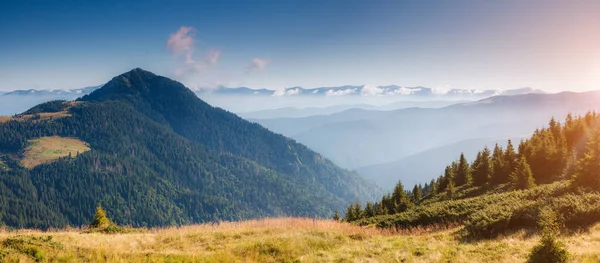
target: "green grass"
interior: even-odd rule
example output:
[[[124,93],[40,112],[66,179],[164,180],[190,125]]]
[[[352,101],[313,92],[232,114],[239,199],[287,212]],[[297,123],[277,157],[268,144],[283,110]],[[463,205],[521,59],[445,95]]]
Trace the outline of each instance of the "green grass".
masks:
[[[117,234],[84,233],[76,229],[47,232],[21,230],[14,232],[0,232],[0,262],[525,262],[540,239],[539,235],[522,231],[498,238],[472,241],[464,239],[461,227],[438,230],[416,229],[409,231],[393,232],[331,221],[294,218],[281,218],[231,223],[196,225],[174,228],[151,229],[143,233]],[[600,258],[600,227],[595,226],[584,232],[575,232],[559,237],[571,254],[572,262],[598,262]]]
[[[20,162],[25,168],[31,169],[37,166],[45,163],[49,163],[62,157],[67,157],[70,153],[73,158],[77,156],[77,153],[83,153],[90,150],[89,146],[84,142],[76,138],[66,138],[55,136],[50,137],[43,137],[29,141],[30,145],[25,150],[23,157]]]

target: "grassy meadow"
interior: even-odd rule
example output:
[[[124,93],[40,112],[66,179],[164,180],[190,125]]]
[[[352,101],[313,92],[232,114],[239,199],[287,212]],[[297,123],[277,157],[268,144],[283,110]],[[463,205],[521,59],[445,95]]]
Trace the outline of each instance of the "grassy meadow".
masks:
[[[66,138],[55,136],[51,136],[49,137],[42,137],[38,139],[30,140],[30,146],[26,148],[21,163],[23,166],[29,169],[33,168],[38,165],[51,162],[60,158],[69,156],[76,157],[77,153],[82,153],[90,150],[89,146],[84,142],[75,138]]]
[[[395,232],[328,220],[317,220],[301,218],[275,218],[250,221],[195,225],[181,227],[150,229],[141,233],[117,234],[82,233],[81,229],[68,229],[43,232],[35,230],[0,231],[0,261],[5,262],[525,262],[530,252],[540,239],[539,235],[523,231],[487,240],[465,240],[461,226],[441,229],[417,229]],[[574,232],[561,235],[559,239],[565,243],[571,255],[571,262],[600,262],[600,224],[584,232]]]

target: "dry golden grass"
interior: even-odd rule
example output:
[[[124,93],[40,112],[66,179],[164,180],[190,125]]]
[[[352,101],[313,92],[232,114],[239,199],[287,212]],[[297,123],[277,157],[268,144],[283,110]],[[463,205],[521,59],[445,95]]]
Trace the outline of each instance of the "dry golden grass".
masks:
[[[5,263],[16,259],[22,262],[34,262],[35,258],[51,262],[524,262],[532,248],[539,240],[538,236],[529,237],[524,232],[491,240],[468,242],[461,241],[460,228],[431,231],[427,230],[407,231],[400,233],[384,232],[371,228],[363,228],[345,223],[340,223],[328,220],[317,220],[301,218],[278,218],[239,222],[152,229],[145,233],[107,235],[103,234],[83,234],[77,229],[44,232],[32,230],[0,231],[0,257],[4,256]],[[596,227],[588,232],[562,237],[573,257],[574,262],[600,262],[600,228]]]
[[[0,123],[2,123],[7,122],[12,120],[12,117],[8,116],[0,116]]]
[[[31,169],[42,164],[51,162],[59,158],[68,156],[70,152],[72,157],[76,157],[78,153],[82,153],[90,150],[89,146],[84,142],[76,138],[66,138],[55,136],[43,137],[36,139],[30,141],[30,145],[25,150],[24,156],[21,160],[21,164],[26,168]]]
[[[11,120],[24,121],[31,119],[33,119],[36,121],[48,120],[61,118],[73,116],[67,111],[73,107],[82,103],[83,102],[71,101],[63,104],[66,107],[62,111],[58,112],[46,112],[31,114],[21,114],[14,117],[8,116],[0,116],[0,123],[11,121]]]

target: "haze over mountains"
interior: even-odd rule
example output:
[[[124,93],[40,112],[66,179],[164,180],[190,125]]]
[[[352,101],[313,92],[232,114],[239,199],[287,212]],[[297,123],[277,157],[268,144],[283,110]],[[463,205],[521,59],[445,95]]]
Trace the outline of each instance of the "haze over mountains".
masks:
[[[194,91],[198,96],[212,105],[220,107],[239,114],[245,118],[262,118],[303,117],[317,115],[330,114],[353,108],[381,110],[392,110],[412,107],[433,108],[443,107],[460,102],[471,101],[499,94],[510,94],[543,93],[543,91],[527,88],[508,90],[477,90],[417,87],[383,86],[379,87],[375,86],[363,85],[307,89],[296,87],[277,90],[259,89],[252,89],[244,87],[234,88],[201,89]],[[88,94],[102,86],[98,85],[79,89],[63,90],[18,90],[6,92],[0,92],[0,115],[11,115],[20,113],[40,103],[53,100],[72,100]]]
[[[570,112],[574,114],[581,114],[587,111],[600,109],[600,91],[580,93],[566,92],[555,94],[531,94],[507,96],[497,96],[473,102],[461,103],[438,109],[411,108],[392,111],[380,111],[353,109],[329,115],[297,118],[257,119],[253,120],[270,129],[293,138],[323,154],[340,166],[350,169],[356,169],[370,178],[377,177],[382,187],[391,187],[390,183],[402,178],[408,182],[425,182],[439,175],[444,167],[443,162],[431,161],[435,156],[427,153],[442,151],[441,146],[457,144],[456,149],[463,148],[467,156],[474,156],[476,150],[485,146],[492,147],[494,142],[509,139],[517,141],[530,134],[536,129],[546,126],[548,119],[553,117],[560,121]],[[429,167],[417,173],[407,167],[400,169],[398,164],[409,164],[414,167]],[[402,160],[421,152],[421,154],[412,157],[409,163]],[[453,161],[446,156],[445,163]],[[455,155],[461,151],[457,150]]]
[[[73,100],[84,95],[88,94],[97,89],[101,86],[91,86],[85,88],[66,90],[37,90],[33,89],[25,90],[18,90],[7,92],[0,92],[0,115],[12,115],[20,113],[38,104],[49,101],[56,100]]]
[[[62,227],[68,225],[82,225],[90,218],[96,204],[101,202],[118,223],[139,226],[175,225],[220,220],[231,220],[271,216],[295,216],[328,217],[337,209],[357,200],[371,200],[380,190],[356,174],[340,168],[303,145],[244,120],[226,111],[211,106],[196,97],[194,93],[179,83],[140,69],[135,69],[114,78],[102,87],[74,102],[55,101],[42,104],[12,118],[5,118],[0,121],[0,187],[3,191],[0,206],[0,222],[13,227]],[[89,146],[90,151],[67,154],[61,158],[43,161],[40,165],[24,167],[24,160],[37,157],[29,154],[30,147],[37,147],[31,140],[42,138],[50,144],[41,146],[54,153],[67,146],[52,138],[70,138]]]

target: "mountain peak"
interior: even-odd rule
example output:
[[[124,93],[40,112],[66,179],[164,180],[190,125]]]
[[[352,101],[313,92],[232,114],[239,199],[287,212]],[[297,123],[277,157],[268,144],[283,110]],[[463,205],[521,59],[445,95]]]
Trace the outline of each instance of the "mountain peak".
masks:
[[[144,100],[149,101],[154,101],[163,97],[176,97],[180,98],[194,96],[196,96],[181,83],[139,68],[135,68],[130,71],[115,77],[99,89],[84,97],[79,100],[88,101],[123,100],[134,101]]]

